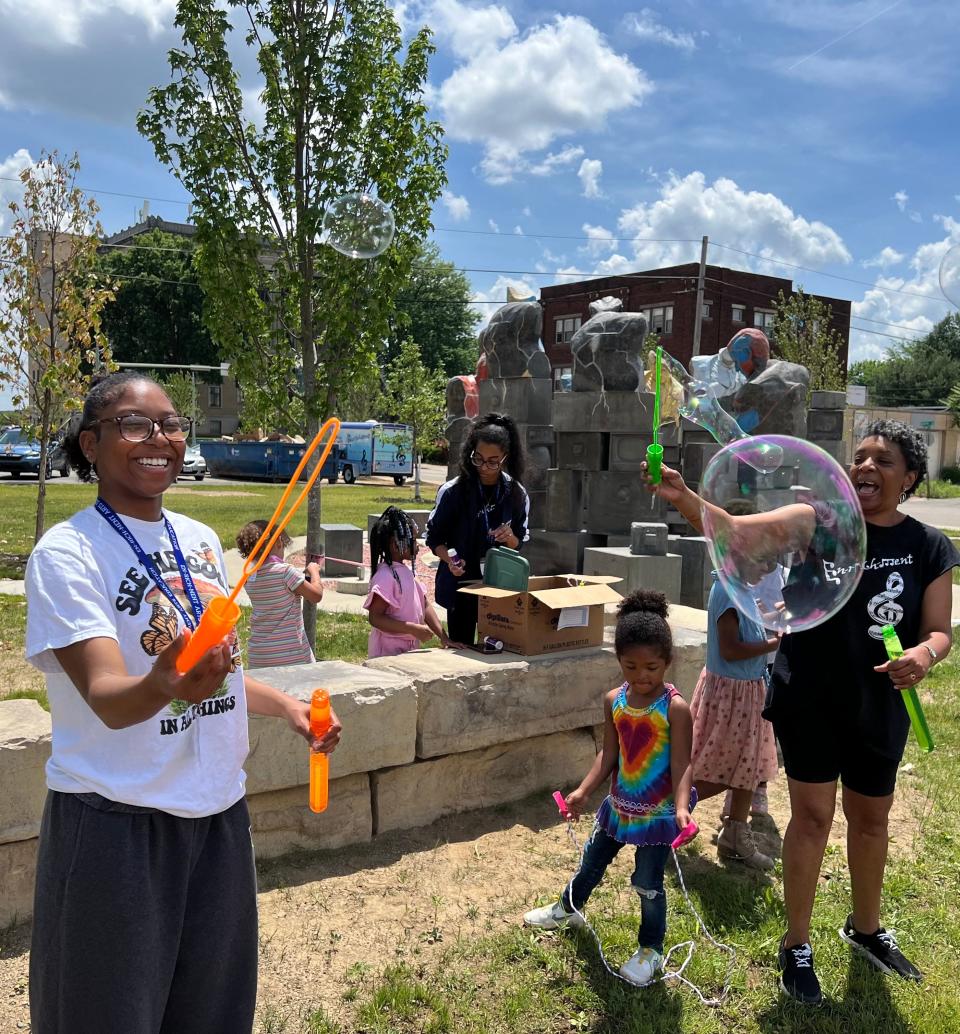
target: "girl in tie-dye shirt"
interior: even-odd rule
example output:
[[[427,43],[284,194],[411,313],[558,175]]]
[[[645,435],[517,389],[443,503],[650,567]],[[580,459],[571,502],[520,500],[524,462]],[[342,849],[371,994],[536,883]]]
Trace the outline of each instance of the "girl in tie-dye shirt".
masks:
[[[642,589],[627,596],[620,604],[614,644],[625,681],[604,696],[605,730],[603,749],[579,787],[566,797],[567,809],[578,818],[592,793],[609,777],[611,790],[601,805],[579,869],[558,902],[526,913],[526,924],[551,929],[564,925],[582,926],[581,909],[624,844],[636,846],[635,870],[631,881],[642,902],[637,951],[619,972],[638,986],[650,983],[661,968],[667,914],[663,878],[672,840],[688,822],[695,803],[691,766],[692,720],[689,706],[674,687],[663,680],[672,656],[672,636],[666,620],[668,605],[664,594]]]

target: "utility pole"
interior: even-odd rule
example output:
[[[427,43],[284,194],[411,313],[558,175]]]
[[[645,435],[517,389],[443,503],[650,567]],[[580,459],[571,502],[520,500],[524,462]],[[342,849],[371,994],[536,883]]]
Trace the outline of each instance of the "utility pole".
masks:
[[[704,235],[702,239],[696,298],[696,308],[692,356],[699,356],[700,350],[705,273],[708,248],[708,236]]]

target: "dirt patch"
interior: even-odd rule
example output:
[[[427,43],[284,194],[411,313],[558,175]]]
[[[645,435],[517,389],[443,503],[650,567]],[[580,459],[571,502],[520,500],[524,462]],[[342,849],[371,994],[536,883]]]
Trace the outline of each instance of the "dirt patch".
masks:
[[[548,795],[516,804],[448,818],[423,829],[386,835],[369,844],[329,853],[294,856],[261,865],[259,904],[260,920],[260,976],[257,1032],[272,1030],[300,1034],[302,1017],[321,1006],[351,1031],[350,987],[368,986],[387,965],[401,961],[429,968],[445,945],[457,940],[482,938],[516,925],[528,907],[557,895],[576,865],[572,847]],[[0,937],[0,1034],[12,1034],[29,1029],[27,995],[28,927],[20,927]],[[910,855],[927,803],[906,773],[902,778],[891,822],[892,854]],[[779,835],[788,820],[786,780],[781,777],[770,786],[771,817],[755,823],[764,848],[778,854]],[[707,864],[718,861],[711,839],[718,828],[722,798],[713,798],[696,809],[701,831],[698,850]],[[843,856],[829,854],[822,878],[845,878]],[[763,878],[731,865],[721,878],[762,882]],[[842,847],[846,829],[839,807],[830,842]],[[614,864],[628,874],[631,863],[625,852]],[[589,830],[584,821],[577,829],[582,838]],[[635,907],[625,890],[624,908]]]

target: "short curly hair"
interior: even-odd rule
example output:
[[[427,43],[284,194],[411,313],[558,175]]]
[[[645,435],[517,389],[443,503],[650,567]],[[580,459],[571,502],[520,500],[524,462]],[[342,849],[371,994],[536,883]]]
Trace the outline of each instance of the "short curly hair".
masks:
[[[913,484],[904,494],[907,499],[914,493],[919,485],[927,476],[928,447],[922,433],[916,429],[898,420],[882,419],[871,423],[862,438],[881,437],[898,446],[904,458],[908,472],[915,472],[917,476]]]
[[[261,536],[269,525],[268,521],[260,519],[248,522],[240,531],[236,538],[236,545],[241,557],[245,558],[249,557]],[[291,537],[283,530],[278,537],[274,547],[278,545],[285,551],[291,542]]]

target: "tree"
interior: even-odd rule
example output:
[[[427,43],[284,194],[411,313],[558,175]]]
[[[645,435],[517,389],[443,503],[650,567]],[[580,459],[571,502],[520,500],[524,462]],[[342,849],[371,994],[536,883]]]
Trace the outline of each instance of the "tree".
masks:
[[[799,288],[787,299],[781,290],[778,296],[773,336],[774,340],[773,348],[778,358],[805,366],[810,372],[810,392],[817,390],[843,390],[846,383],[845,371],[840,356],[842,337],[831,325],[832,307]]]
[[[473,373],[479,353],[477,342],[477,322],[480,315],[470,307],[472,289],[468,278],[451,263],[443,260],[436,244],[430,242],[424,245],[412,268],[409,280],[398,292],[396,305],[397,311],[391,326],[387,344],[386,361],[390,362],[399,355],[402,343],[408,338],[418,342],[424,363],[431,369],[443,370],[448,377]]]
[[[867,360],[851,365],[848,382],[867,385],[869,400],[883,406],[919,405],[934,406],[944,404],[954,388],[960,381],[960,314],[954,313],[941,320],[927,335],[914,341],[902,342],[892,348],[889,357],[883,360]]]
[[[197,398],[195,375],[182,372],[176,372],[158,379],[178,414],[192,419],[195,428],[200,418],[200,413]]]
[[[69,410],[81,408],[91,374],[110,363],[109,348],[101,327],[102,308],[113,298],[110,282],[97,275],[96,257],[101,229],[97,220],[98,206],[75,185],[80,166],[76,155],[62,161],[55,150],[21,173],[23,200],[9,203],[13,218],[10,234],[0,239],[0,380],[10,385],[22,428],[40,443],[35,543],[44,533],[47,459],[53,437]]]
[[[217,365],[220,361],[217,349],[203,321],[203,293],[193,261],[193,243],[187,238],[154,229],[138,237],[133,246],[109,250],[100,257],[100,268],[117,281],[115,297],[104,309],[102,320],[115,359],[119,362],[149,362],[190,365]]]
[[[446,375],[440,371],[431,370],[422,362],[420,345],[409,339],[401,344],[399,355],[390,363],[386,375],[387,390],[385,404],[390,415],[399,422],[412,426],[413,440],[415,500],[422,501],[420,492],[421,478],[421,454],[424,441],[433,442],[441,433],[445,422],[446,402]]]
[[[225,0],[179,0],[176,19],[183,45],[169,53],[172,82],[152,90],[137,125],[193,197],[198,248],[197,265],[207,302],[205,320],[227,357],[233,360],[245,393],[262,392],[280,412],[299,399],[305,411],[308,439],[336,408],[342,386],[370,376],[382,341],[386,338],[398,287],[406,282],[429,226],[432,206],[445,184],[442,128],[428,117],[423,95],[432,47],[426,28],[405,43],[387,0]],[[323,218],[333,201],[348,192],[373,191],[393,210],[397,231],[393,245],[375,261],[353,261],[319,242]],[[257,59],[259,116],[256,124],[244,114],[245,92],[228,46],[232,13],[242,20],[247,51]],[[308,503],[308,551],[319,552],[320,494],[314,490]],[[304,608],[309,637],[315,629],[314,608]]]

